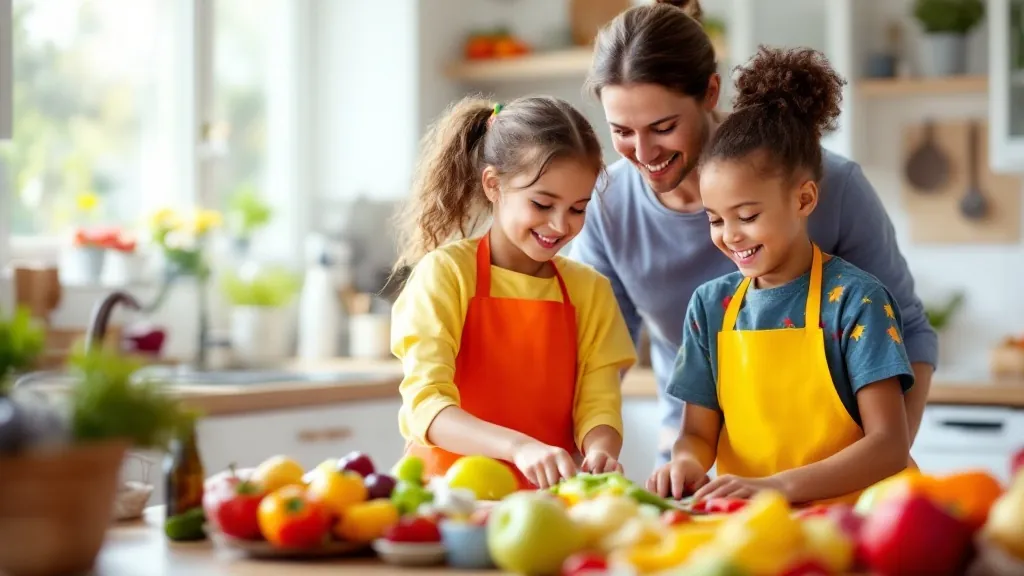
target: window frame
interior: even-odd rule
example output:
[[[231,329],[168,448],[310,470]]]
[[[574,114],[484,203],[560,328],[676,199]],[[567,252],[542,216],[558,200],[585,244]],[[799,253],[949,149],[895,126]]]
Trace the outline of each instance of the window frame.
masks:
[[[311,197],[309,175],[311,171],[309,145],[312,128],[309,107],[299,104],[303,94],[310,95],[314,17],[312,0],[270,0],[272,6],[285,20],[274,31],[281,36],[272,43],[285,55],[276,59],[275,77],[285,79],[268,85],[269,97],[277,99],[279,112],[283,110],[293,122],[287,129],[287,137],[280,141],[268,137],[267,158],[273,158],[275,177],[268,180],[265,193],[278,215],[273,231],[287,235],[284,257],[295,257],[301,253],[301,235],[308,221],[306,210]],[[176,78],[183,98],[177,125],[183,127],[174,137],[174,156],[170,161],[188,184],[178,197],[165,198],[168,204],[179,206],[206,206],[216,201],[213,186],[214,166],[217,156],[208,152],[207,129],[218,120],[213,116],[215,89],[214,65],[215,4],[207,0],[189,0],[176,3],[179,9],[173,25],[190,53],[180,57]],[[8,184],[7,166],[0,162],[0,268],[7,269],[12,261],[23,260],[59,265],[66,239],[59,235],[14,236],[9,218],[14,191]],[[11,19],[11,0],[0,0],[0,10],[5,6],[9,9],[0,18]],[[281,243],[276,239],[264,243],[281,249]]]

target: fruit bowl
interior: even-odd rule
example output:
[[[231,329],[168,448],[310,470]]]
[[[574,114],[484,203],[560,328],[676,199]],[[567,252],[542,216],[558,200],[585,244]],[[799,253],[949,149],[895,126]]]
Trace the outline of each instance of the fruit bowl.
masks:
[[[277,546],[265,540],[248,540],[231,537],[208,525],[207,530],[212,540],[221,548],[239,552],[248,557],[256,559],[309,559],[338,557],[355,555],[368,550],[368,544],[359,542],[333,540],[325,541],[324,545],[313,548],[289,548]]]
[[[444,563],[446,556],[446,550],[443,544],[439,542],[396,542],[381,538],[373,541],[373,549],[385,563],[401,566],[430,566]]]

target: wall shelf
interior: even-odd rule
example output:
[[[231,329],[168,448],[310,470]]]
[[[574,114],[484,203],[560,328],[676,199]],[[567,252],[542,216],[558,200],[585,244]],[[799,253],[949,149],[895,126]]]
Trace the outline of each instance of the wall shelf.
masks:
[[[858,81],[855,86],[859,95],[866,97],[893,97],[922,95],[926,96],[954,94],[967,94],[971,93],[984,94],[988,91],[988,77],[984,75],[966,75],[953,77],[874,79],[866,79]]]
[[[453,62],[446,67],[445,74],[447,78],[462,82],[503,82],[529,80],[566,78],[571,79],[582,79],[588,71],[592,61],[593,52],[590,46],[542,52],[515,57]],[[716,41],[715,48],[721,62],[726,58],[725,45]]]

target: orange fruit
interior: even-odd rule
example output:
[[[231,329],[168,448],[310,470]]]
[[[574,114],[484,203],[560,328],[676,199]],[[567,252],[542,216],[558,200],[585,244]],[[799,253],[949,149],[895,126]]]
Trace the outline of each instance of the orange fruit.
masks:
[[[986,522],[989,510],[1005,490],[998,479],[988,472],[981,470],[966,470],[937,478],[929,490],[929,495],[948,510],[974,529],[978,529]]]

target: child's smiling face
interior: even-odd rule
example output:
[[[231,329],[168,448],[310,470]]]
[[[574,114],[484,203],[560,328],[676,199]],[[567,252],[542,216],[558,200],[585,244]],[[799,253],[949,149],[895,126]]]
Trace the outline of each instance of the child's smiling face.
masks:
[[[700,173],[700,188],[702,200],[711,226],[711,236],[716,246],[734,262],[745,276],[758,279],[758,286],[774,286],[790,281],[805,272],[805,263],[793,262],[808,245],[806,220],[816,205],[818,188],[807,176],[789,180],[759,169],[767,157],[763,154],[755,154],[743,159],[713,160],[703,166]]]

